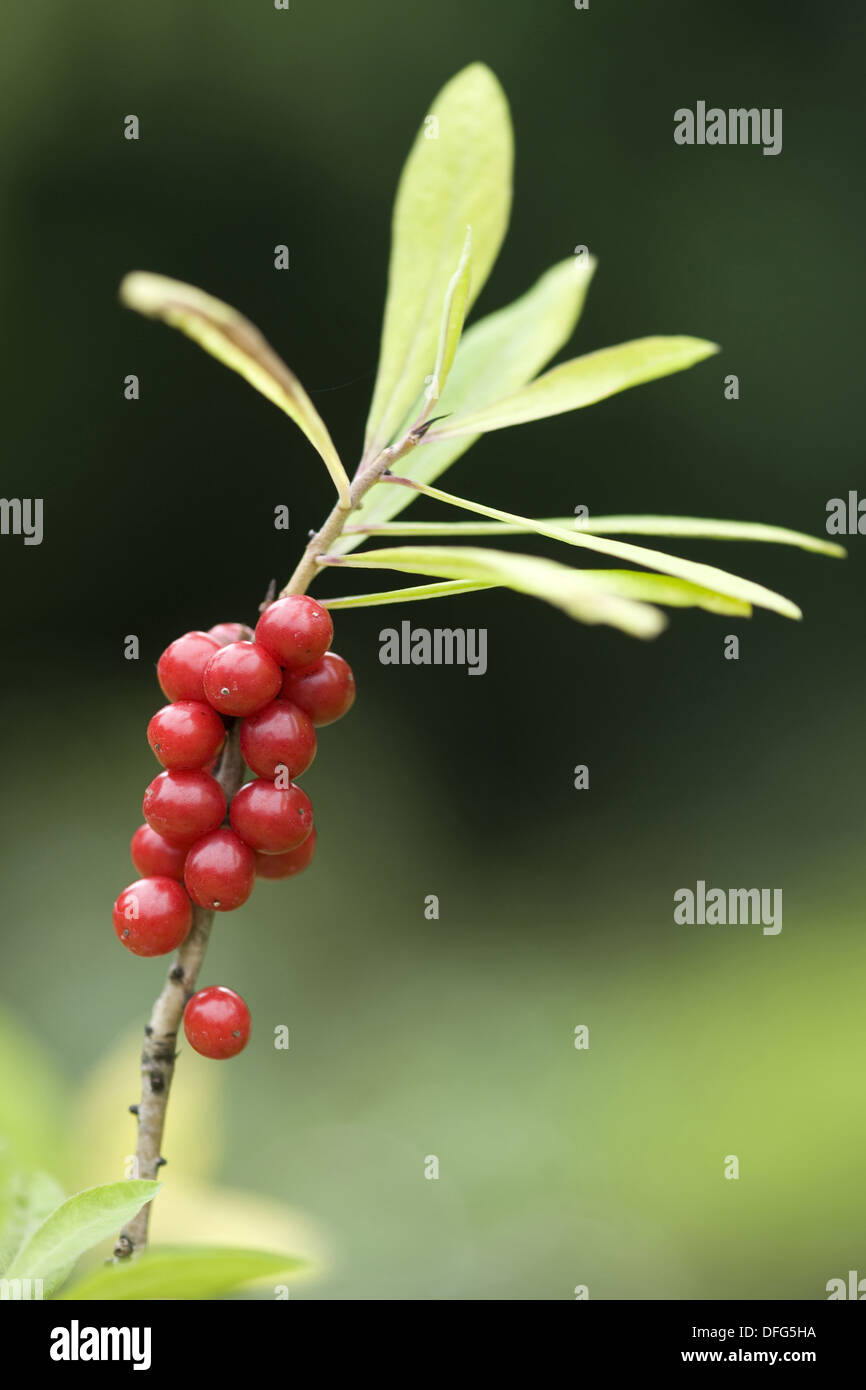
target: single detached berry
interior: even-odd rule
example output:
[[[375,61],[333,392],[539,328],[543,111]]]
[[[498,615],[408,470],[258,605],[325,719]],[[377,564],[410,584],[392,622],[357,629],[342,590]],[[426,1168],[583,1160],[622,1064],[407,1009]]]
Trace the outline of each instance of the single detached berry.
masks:
[[[285,765],[291,778],[299,776],[309,768],[316,754],[317,740],[313,725],[308,715],[288,700],[278,698],[241,722],[240,729],[240,747],[244,761],[257,776],[273,780],[280,765]]]
[[[319,660],[327,651],[333,636],[333,623],[327,610],[307,595],[296,595],[277,600],[268,607],[260,617],[255,630],[256,641],[265,647],[282,666],[293,668],[305,667]]]
[[[231,826],[250,849],[272,854],[281,854],[297,848],[308,837],[313,825],[312,807],[309,799],[300,787],[294,784],[285,789],[276,787],[272,781],[258,779],[243,786],[232,800],[230,811]]]
[[[194,902],[202,907],[218,911],[231,911],[242,905],[251,895],[255,876],[255,857],[253,852],[230,828],[219,828],[196,841],[187,854],[184,875],[187,891]]]
[[[202,679],[205,666],[219,648],[217,640],[204,631],[192,631],[175,640],[162,654],[157,665],[157,673],[160,686],[169,700],[205,700]]]
[[[163,771],[148,785],[143,800],[143,813],[149,827],[170,841],[188,845],[219,826],[226,815],[226,799],[221,787],[209,773],[201,770]]]
[[[214,1059],[227,1059],[241,1052],[249,1040],[251,1024],[250,1013],[243,998],[231,989],[221,986],[211,986],[199,991],[191,997],[186,1006],[183,1018],[185,1035],[192,1048],[201,1055]]]
[[[145,823],[138,828],[132,837],[130,851],[133,865],[143,878],[166,877],[182,881],[187,848],[171,843]]]
[[[245,624],[228,622],[217,624],[208,630],[208,634],[215,639],[220,646],[224,646],[234,642],[243,641],[252,641],[254,637],[254,631]]]
[[[218,713],[206,701],[179,700],[162,708],[150,720],[147,731],[148,742],[159,762],[167,769],[186,770],[197,769],[211,765],[222,748],[225,740],[225,727]]]
[[[307,868],[313,859],[316,843],[316,833],[315,826],[302,844],[294,850],[281,854],[265,854],[258,851],[255,855],[256,873],[258,877],[270,880],[281,880],[295,875]]]
[[[192,905],[182,885],[173,878],[158,876],[139,879],[127,887],[116,900],[113,911],[114,929],[120,941],[134,954],[144,957],[159,956],[175,950],[186,938],[192,922]]]
[[[347,713],[354,703],[356,692],[355,681],[351,668],[345,660],[335,653],[327,652],[319,661],[307,667],[296,670],[289,669],[285,672],[282,689],[282,697],[291,701],[307,713],[315,726],[324,726],[333,723]]]
[[[253,713],[271,701],[279,692],[282,681],[282,674],[276,662],[266,649],[255,642],[240,641],[231,643],[217,650],[206,666],[204,677],[205,696],[211,705],[223,715],[245,716]]]

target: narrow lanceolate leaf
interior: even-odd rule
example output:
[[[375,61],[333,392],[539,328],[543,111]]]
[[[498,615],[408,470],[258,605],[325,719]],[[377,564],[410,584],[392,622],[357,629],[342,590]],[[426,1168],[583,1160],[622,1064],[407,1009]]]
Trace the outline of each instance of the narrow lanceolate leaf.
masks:
[[[160,1183],[141,1180],[130,1180],[112,1183],[88,1189],[69,1198],[53,1211],[20,1249],[9,1268],[7,1278],[42,1278],[47,1297],[67,1276],[78,1257],[132,1218],[159,1191]]]
[[[791,529],[760,523],[668,516],[612,515],[608,516],[591,516],[578,522],[573,518],[562,519],[564,525],[570,522],[584,532],[600,534],[631,534],[710,539],[754,541],[789,545],[813,552],[844,558],[847,552],[841,545]]]
[[[532,379],[573,335],[596,264],[591,259],[584,263],[564,260],[545,273],[521,298],[468,328],[459,343],[450,375],[435,413],[463,414],[503,393],[510,393]],[[424,482],[433,482],[471,446],[477,436],[455,436],[414,450],[400,465],[407,474]],[[398,514],[414,499],[409,490],[377,486],[369,491],[355,517],[359,525],[381,523]],[[402,433],[417,417],[424,403],[420,393],[411,403],[397,433]],[[359,543],[359,537],[346,531],[335,545],[335,553],[346,553]]]
[[[580,571],[586,583],[601,592],[619,597],[677,607],[700,607],[710,612],[734,616],[751,616],[751,605],[741,600],[732,599],[704,587],[665,575],[629,570],[593,570]],[[458,594],[485,590],[498,586],[467,580],[453,580],[321,601],[326,608],[359,608],[447,597]]]
[[[471,228],[467,228],[466,238],[460,260],[448,286],[443,307],[437,355],[432,378],[427,393],[428,400],[436,401],[440,398],[448,377],[462,332],[465,318],[471,273]]]
[[[588,534],[582,530],[568,529],[475,503],[436,488],[413,484],[415,490],[434,499],[497,521],[525,526],[531,532],[578,547],[604,554],[682,579],[725,596],[774,611],[784,616],[797,619],[803,617],[800,609],[789,600],[757,583],[744,579],[713,566],[687,560],[647,548]]]
[[[593,570],[581,571],[589,580],[598,584],[600,591],[622,597],[674,607],[698,607],[715,614],[749,617],[752,612],[752,605],[740,599],[730,598],[711,589],[666,575],[633,570]]]
[[[129,1261],[96,1269],[61,1294],[62,1300],[195,1300],[218,1299],[254,1281],[282,1282],[305,1265],[304,1260],[264,1251],[204,1246],[154,1247]],[[268,1295],[273,1298],[272,1286]]]
[[[433,100],[402,173],[394,207],[389,278],[378,370],[366,432],[365,457],[372,457],[391,441],[420,391],[436,357],[443,301],[469,226],[473,229],[473,274],[466,304],[467,311],[485,283],[504,237],[510,211],[513,144],[507,102],[497,79],[485,65],[476,62],[459,72]]]
[[[585,355],[555,367],[520,390],[467,413],[445,420],[431,431],[428,437],[431,442],[463,434],[477,434],[542,419],[589,405],[629,388],[688,368],[720,350],[716,344],[689,337],[647,337]]]
[[[531,522],[453,521],[393,521],[346,527],[349,534],[392,536],[487,536],[530,533],[540,526],[577,529],[587,534],[611,535],[629,534],[708,539],[752,541],[790,545],[808,551],[843,558],[847,553],[844,547],[823,538],[768,524],[697,518],[642,515],[598,515],[580,519],[568,516],[535,519]]]
[[[349,481],[327,428],[298,380],[252,323],[227,304],[185,283],[147,272],[133,272],[125,277],[120,288],[120,300],[128,307],[179,329],[215,358],[238,373],[296,423],[323,459],[342,500],[348,505]]]
[[[478,548],[424,547],[397,547],[354,555],[323,562],[361,568],[392,569],[403,572],[466,580],[485,585],[507,587],[521,593],[545,600],[579,621],[590,624],[608,624],[634,636],[646,639],[656,636],[667,624],[661,611],[647,604],[604,593],[599,583],[587,578],[584,572],[538,557]]]
[[[386,591],[380,591],[368,594],[355,595],[318,601],[325,607],[331,609],[360,608],[425,600],[488,589],[495,586],[488,583],[482,583],[466,580],[454,580],[438,583],[413,586]]]

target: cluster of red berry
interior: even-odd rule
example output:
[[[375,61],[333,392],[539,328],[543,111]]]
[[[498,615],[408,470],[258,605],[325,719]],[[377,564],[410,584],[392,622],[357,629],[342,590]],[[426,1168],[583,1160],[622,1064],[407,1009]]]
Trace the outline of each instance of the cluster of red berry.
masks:
[[[249,898],[256,878],[285,879],[305,869],[312,860],[316,837],[310,800],[295,781],[312,763],[317,747],[316,727],[332,723],[348,711],[355,698],[354,677],[348,664],[329,649],[334,627],[326,609],[306,595],[278,599],[264,610],[254,632],[240,623],[225,623],[181,636],[162,653],[157,668],[159,683],[170,702],[148,722],[147,740],[164,770],[149,785],[142,800],[145,822],[132,837],[131,858],[140,875],[115,901],[113,917],[117,937],[133,954],[150,957],[172,952],[185,940],[193,922],[193,904],[208,910],[231,911]],[[192,1048],[206,1056],[224,1058],[240,1052],[249,1038],[250,1015],[241,996],[221,986],[200,990],[186,1003],[184,1029]],[[239,743],[242,758],[254,775],[228,802],[213,773],[227,737],[227,722],[240,718]]]

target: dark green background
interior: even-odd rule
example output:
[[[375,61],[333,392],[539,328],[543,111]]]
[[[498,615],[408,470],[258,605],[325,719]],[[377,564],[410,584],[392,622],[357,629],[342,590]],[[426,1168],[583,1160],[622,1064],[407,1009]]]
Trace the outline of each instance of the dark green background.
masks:
[[[581,243],[600,260],[573,352],[652,333],[693,333],[722,343],[720,358],[574,415],[487,436],[456,465],[445,486],[522,513],[641,511],[765,520],[821,534],[827,500],[862,485],[862,128],[857,108],[864,38],[859,7],[736,3],[501,3],[294,0],[287,14],[265,0],[66,4],[19,0],[6,8],[0,108],[4,495],[45,497],[43,546],[0,538],[4,601],[3,994],[73,1079],[149,1008],[164,967],[126,957],[111,933],[110,902],[131,875],[125,850],[152,767],[143,726],[161,701],[152,668],[165,643],[188,628],[252,616],[271,576],[283,582],[330,501],[329,481],[310,447],[279,413],[182,338],[118,308],[117,283],[133,267],[185,278],[237,305],[259,325],[305,383],[348,463],[357,457],[375,370],[393,189],[414,132],[440,85],[474,58],[492,65],[511,101],[517,149],[513,226],[477,312],[502,306]],[[579,1282],[595,1297],[822,1297],[827,1279],[865,1265],[864,1224],[862,786],[864,537],[852,537],[847,562],[774,547],[669,544],[772,585],[804,607],[802,625],[760,612],[748,623],[683,612],[652,645],[577,625],[530,599],[483,593],[433,607],[341,614],[336,645],[355,665],[360,695],[350,719],[326,732],[308,778],[321,833],[317,865],[302,881],[262,886],[240,914],[219,923],[203,981],[236,986],[253,1009],[255,1042],[229,1070],[224,1180],[293,1204],[324,1232],[333,1258],[301,1297],[568,1298]],[[378,630],[405,615],[425,624],[488,626],[490,673],[379,665]],[[674,926],[672,892],[700,877],[715,885],[783,888],[784,931]],[[674,109],[707,104],[784,108],[784,151],[675,146]],[[273,1023],[291,1025],[292,1052],[271,1052]],[[575,763],[590,764],[591,791],[571,790]],[[723,636],[740,632],[740,662],[722,660]],[[289,537],[270,524],[279,502],[292,507]],[[142,660],[123,661],[125,634],[140,635]],[[291,271],[273,270],[275,244],[289,244]],[[140,116],[139,143],[122,139],[125,114]],[[141,401],[122,398],[128,372],[141,376]],[[590,1052],[571,1047],[577,1023],[590,1025]],[[441,920],[424,920],[425,894],[441,896]],[[741,400],[723,400],[726,373],[740,376]],[[721,1176],[728,1153],[740,1156],[740,1182]],[[428,1153],[440,1158],[439,1183],[422,1177]]]

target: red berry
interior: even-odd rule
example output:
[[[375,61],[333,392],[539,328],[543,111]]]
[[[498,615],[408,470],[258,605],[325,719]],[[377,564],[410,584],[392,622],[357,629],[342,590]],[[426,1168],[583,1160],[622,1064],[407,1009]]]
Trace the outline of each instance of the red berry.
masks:
[[[208,635],[212,636],[221,647],[237,641],[251,641],[254,637],[253,629],[242,623],[226,622],[217,624],[208,630]]]
[[[171,843],[145,823],[137,829],[131,840],[131,856],[134,867],[144,878],[157,877],[166,877],[182,881],[187,848]]]
[[[327,610],[307,595],[296,595],[277,600],[266,609],[259,619],[255,631],[256,641],[268,649],[280,665],[294,668],[308,666],[322,657],[328,648],[333,636],[333,623]]]
[[[162,708],[150,720],[147,731],[148,742],[157,759],[165,768],[181,770],[196,769],[211,765],[225,742],[225,726],[216,711],[204,701],[179,700]]]
[[[204,700],[202,679],[204,668],[219,646],[213,637],[202,631],[193,631],[187,633],[170,644],[162,654],[157,665],[157,673],[160,686],[169,700]]]
[[[287,700],[277,699],[241,722],[240,730],[240,749],[245,762],[257,776],[273,780],[278,766],[285,765],[291,778],[299,776],[309,768],[316,754],[317,738],[311,720],[305,712]]]
[[[306,839],[312,828],[312,807],[309,799],[300,787],[294,784],[285,789],[277,788],[272,781],[259,779],[243,786],[232,800],[230,814],[232,827],[251,849],[266,853],[279,854],[295,849]]]
[[[206,698],[212,706],[224,715],[245,716],[254,712],[272,700],[280,690],[282,675],[273,657],[258,643],[241,641],[231,643],[219,649],[207,664],[204,676],[204,687]]]
[[[233,830],[220,827],[196,841],[189,851],[185,862],[184,879],[187,890],[193,901],[202,907],[220,911],[228,911],[238,908],[249,898],[254,884],[255,872],[255,858],[253,853]]]
[[[122,943],[137,956],[150,957],[165,954],[177,948],[186,938],[192,922],[192,905],[182,885],[173,878],[158,876],[139,879],[127,887],[116,900],[113,911],[114,930]]]
[[[227,1059],[240,1053],[249,1041],[251,1021],[247,1005],[240,995],[228,988],[211,986],[201,990],[192,996],[185,1007],[183,1019],[185,1035],[192,1048],[202,1055],[214,1059]]]
[[[314,854],[316,842],[315,826],[302,844],[294,850],[281,854],[265,854],[257,851],[255,857],[257,877],[273,880],[285,879],[301,872],[309,866]]]
[[[199,770],[164,771],[153,779],[146,790],[143,801],[144,817],[151,829],[173,842],[187,845],[218,827],[226,815],[226,799],[221,787],[209,773]]]
[[[333,652],[327,652],[319,661],[305,668],[285,671],[282,689],[282,697],[291,701],[307,713],[316,727],[333,723],[347,713],[354,703],[356,690],[352,669],[345,660]]]

